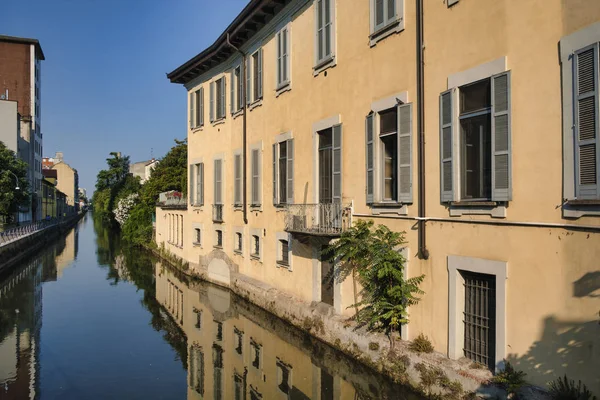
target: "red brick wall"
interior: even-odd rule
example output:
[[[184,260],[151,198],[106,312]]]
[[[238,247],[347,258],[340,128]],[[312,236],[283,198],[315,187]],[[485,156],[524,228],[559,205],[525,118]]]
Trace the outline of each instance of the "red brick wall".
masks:
[[[30,68],[31,61],[30,44],[0,42],[0,95],[4,94],[7,88],[9,91],[9,100],[18,101],[18,111],[22,117],[31,116],[31,81]]]

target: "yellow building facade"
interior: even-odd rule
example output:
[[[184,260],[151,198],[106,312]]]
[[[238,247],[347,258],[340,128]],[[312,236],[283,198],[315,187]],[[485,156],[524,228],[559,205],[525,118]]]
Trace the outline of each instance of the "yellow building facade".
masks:
[[[529,381],[541,385],[566,373],[600,394],[600,333],[599,316],[600,201],[599,82],[600,7],[592,1],[488,1],[456,0],[420,1],[307,0],[278,2],[251,1],[215,43],[168,75],[172,82],[183,84],[188,92],[189,195],[186,208],[157,208],[156,241],[214,280],[228,286],[233,274],[241,274],[305,300],[330,304],[336,314],[351,315],[355,288],[350,280],[329,287],[322,282],[332,265],[321,261],[320,250],[356,219],[369,219],[406,234],[407,275],[425,275],[423,301],[410,309],[410,322],[401,332],[408,341],[422,332],[429,336],[436,350],[456,359],[466,357],[497,370],[505,359],[528,374]]]

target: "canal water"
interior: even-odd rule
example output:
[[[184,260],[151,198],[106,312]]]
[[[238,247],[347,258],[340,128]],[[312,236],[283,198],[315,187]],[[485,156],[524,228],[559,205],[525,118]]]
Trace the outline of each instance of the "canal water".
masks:
[[[163,265],[146,252],[122,245],[118,235],[106,228],[102,222],[87,214],[78,225],[65,236],[0,279],[0,399],[298,399],[402,399],[415,397],[386,379],[257,307],[218,287],[188,279]]]

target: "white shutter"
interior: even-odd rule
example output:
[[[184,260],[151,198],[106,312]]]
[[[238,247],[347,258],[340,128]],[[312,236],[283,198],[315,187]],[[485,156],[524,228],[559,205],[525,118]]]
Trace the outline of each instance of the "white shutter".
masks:
[[[283,48],[283,30],[277,33],[277,84],[278,86],[282,84],[284,80],[283,75],[283,64],[282,60]]]
[[[597,43],[575,53],[574,69],[575,79],[575,90],[574,94],[575,106],[575,137],[576,182],[576,193],[577,199],[600,199],[600,185],[598,181],[598,172],[600,168],[600,152],[599,127],[600,123],[599,116],[599,92],[598,88],[599,76],[599,48]]]
[[[257,70],[258,76],[258,98],[262,98],[263,96],[263,75],[262,71],[263,59],[263,50],[261,47],[258,51],[258,72]]]
[[[492,110],[491,142],[492,152],[492,201],[507,201],[511,200],[511,119],[510,110],[511,106],[510,91],[510,72],[506,72],[501,74],[493,76],[491,88]]]
[[[244,107],[243,90],[243,75],[244,67],[243,62],[242,62],[239,67],[240,68],[239,73],[237,84],[238,84],[238,97],[237,102],[238,106],[237,106],[239,111],[240,110]]]
[[[204,103],[203,98],[204,100],[203,88],[201,88],[195,93],[197,94],[196,99],[196,107],[197,117],[196,125],[199,126],[203,126],[204,124]]]
[[[190,165],[189,166],[189,191],[188,189],[189,197],[189,203],[193,205],[195,202],[194,196],[195,192],[194,187],[195,179],[194,181],[196,165],[192,164]]]
[[[204,205],[204,163],[201,163],[197,165],[197,174],[196,178],[197,182],[196,193],[196,203],[199,205]]]
[[[398,126],[398,201],[404,203],[412,203],[413,199],[412,184],[412,104],[397,105]]]
[[[272,176],[273,182],[273,204],[276,205],[279,203],[278,200],[277,175],[278,177],[277,158],[277,152],[278,144],[276,143],[272,145],[273,152],[272,155],[273,172]]]
[[[251,94],[252,93],[251,86],[251,81],[252,83],[251,76],[251,61],[252,57],[248,56],[246,59],[246,67],[245,71],[246,79],[246,103],[248,106],[251,102]]]
[[[235,88],[236,87],[234,83],[235,81],[235,68],[231,70],[230,77],[230,112],[232,115],[235,111],[235,102],[234,100],[235,96],[234,92]]]
[[[286,156],[287,158],[287,169],[286,173],[287,177],[287,204],[294,204],[294,140],[292,139],[287,140],[287,144],[286,148],[287,152]]]
[[[210,86],[210,110],[209,108],[210,114],[209,116],[211,124],[215,119],[215,83],[211,81]]]
[[[260,153],[259,149],[252,149],[252,164],[251,168],[252,176],[252,205],[261,205],[260,195],[261,189],[260,184],[261,186],[260,179]]]
[[[224,76],[220,79],[221,91],[221,103],[220,118],[224,118],[226,114],[226,83],[225,76]]]
[[[332,170],[332,185],[333,201],[341,204],[342,198],[342,128],[341,124],[333,126]]]
[[[194,116],[195,112],[194,105],[194,93],[190,93],[189,98],[189,125],[190,129],[193,129],[195,127],[194,122]]]
[[[214,204],[222,204],[222,159],[214,160]]]
[[[453,91],[449,90],[441,94],[440,99],[440,155],[441,165],[440,169],[441,185],[441,202],[450,202],[454,200],[453,187],[453,119]]]
[[[371,205],[374,201],[374,130],[374,114],[371,114],[366,117],[365,125],[366,139],[366,203]]]
[[[242,202],[241,199],[241,154],[236,154],[234,158],[234,205],[241,205]]]

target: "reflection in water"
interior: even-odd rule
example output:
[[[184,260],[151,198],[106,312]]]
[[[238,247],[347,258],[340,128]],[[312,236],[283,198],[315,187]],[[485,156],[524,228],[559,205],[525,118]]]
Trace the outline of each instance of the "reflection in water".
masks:
[[[149,253],[124,246],[118,235],[105,227],[101,221],[86,217],[76,228],[43,252],[0,279],[0,399],[45,398],[99,399],[112,398],[180,398],[197,399],[312,399],[316,400],[409,398],[401,389],[375,373],[257,307],[218,287],[204,283],[190,281],[184,276],[160,264]]]

